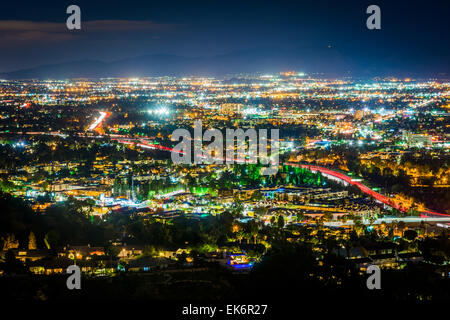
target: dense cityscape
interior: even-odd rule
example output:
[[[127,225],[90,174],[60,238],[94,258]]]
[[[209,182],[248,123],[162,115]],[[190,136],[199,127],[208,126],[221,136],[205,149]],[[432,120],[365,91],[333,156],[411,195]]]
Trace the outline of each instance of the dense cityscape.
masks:
[[[298,319],[316,317],[390,317],[404,318],[418,306],[431,316],[445,312],[450,296],[450,41],[450,2],[438,0],[317,1],[285,0],[107,1],[103,0],[49,1],[0,1],[0,306],[20,317],[66,317],[107,318],[110,311],[114,318],[144,317],[150,319]]]
[[[0,281],[7,290],[1,293],[18,299],[111,298],[179,299],[184,296],[214,300],[277,295],[277,291],[296,292],[299,285],[312,296],[331,296],[353,292],[365,298],[421,301],[449,299],[450,264],[450,241],[448,235],[450,223],[449,111],[450,83],[434,79],[375,78],[370,80],[348,78],[326,79],[296,71],[284,71],[277,74],[244,74],[227,77],[159,77],[56,80],[1,80],[0,85],[0,161],[2,214],[0,218],[1,252]],[[198,119],[202,121],[203,129],[254,128],[279,129],[279,165],[276,174],[261,175],[262,164],[174,164],[170,157],[177,143],[170,137],[176,128],[191,130]],[[82,295],[65,287],[66,269],[73,264],[80,266],[85,290]],[[382,269],[383,294],[366,289],[367,267],[375,265]]]

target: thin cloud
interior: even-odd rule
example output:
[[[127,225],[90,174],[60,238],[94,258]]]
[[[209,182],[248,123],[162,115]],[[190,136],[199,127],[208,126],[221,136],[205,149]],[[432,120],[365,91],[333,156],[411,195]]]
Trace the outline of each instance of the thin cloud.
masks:
[[[0,40],[9,42],[9,44],[20,43],[24,43],[39,41],[52,42],[69,40],[94,33],[107,33],[116,32],[139,31],[148,32],[154,34],[168,31],[180,26],[173,24],[161,24],[151,21],[119,20],[102,20],[82,21],[81,26],[81,30],[68,30],[66,26],[65,22],[41,22],[18,20],[4,20],[0,22]]]
[[[161,24],[150,21],[119,20],[95,20],[89,21],[82,23],[82,28],[85,27],[87,31],[123,31],[132,30],[155,31],[160,31],[172,29],[180,25],[170,24]]]

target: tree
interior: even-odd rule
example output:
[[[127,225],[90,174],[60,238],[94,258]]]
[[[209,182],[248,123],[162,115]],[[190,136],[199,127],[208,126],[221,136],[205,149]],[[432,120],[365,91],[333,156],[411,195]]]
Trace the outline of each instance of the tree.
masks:
[[[252,194],[251,199],[254,201],[259,201],[263,199],[264,197],[262,193],[258,190],[257,190]]]
[[[34,250],[37,249],[36,238],[33,232],[31,231],[29,235],[28,249],[30,250]]]
[[[231,212],[236,216],[240,216],[242,213],[244,209],[244,206],[241,200],[237,197],[235,197],[230,209]]]
[[[323,216],[325,221],[331,221],[333,217],[333,214],[332,213],[328,211],[329,212],[326,212]]]
[[[45,243],[47,247],[47,249],[55,249],[57,246],[60,239],[60,236],[58,232],[54,230],[51,231],[45,235],[44,240]]]
[[[417,236],[417,232],[414,230],[406,230],[404,233],[404,237],[408,240],[413,241]]]
[[[250,237],[253,237],[254,243],[254,244],[258,243],[256,241],[257,235],[258,237],[258,232],[259,228],[257,223],[253,220],[251,221],[249,221],[246,226],[248,230]]]
[[[3,242],[3,250],[5,251],[11,249],[15,249],[19,247],[19,241],[17,240],[16,239],[14,234],[7,234],[6,238],[2,238]]]
[[[270,220],[271,225],[274,225],[276,221],[276,216],[272,216]]]
[[[363,224],[360,216],[355,216],[353,220],[354,225],[354,229],[358,236],[359,235],[360,235],[363,230],[364,225]]]
[[[105,252],[106,250],[106,255],[110,257],[117,257],[119,255],[120,251],[119,247],[113,245],[109,245],[108,247],[107,245]]]
[[[398,229],[400,230],[402,238],[404,235],[404,231],[406,227],[406,225],[404,221],[400,221],[398,224]]]
[[[297,222],[301,222],[305,220],[306,217],[305,212],[306,211],[302,210],[298,212],[297,213],[297,218],[296,216]]]
[[[277,223],[277,225],[280,230],[283,229],[283,228],[285,224],[284,218],[281,214],[278,218]]]
[[[23,273],[27,272],[23,264],[20,260],[17,260],[12,250],[8,250],[5,255],[5,261],[6,262],[2,263],[2,268],[6,274],[13,274]]]
[[[418,210],[418,206],[417,204],[413,202],[410,207],[410,211],[412,216],[419,216],[420,214],[420,212]]]
[[[154,246],[148,245],[147,244],[144,248],[143,253],[144,256],[152,257],[157,256],[157,252]]]
[[[0,179],[0,190],[4,192],[8,192],[8,193],[14,190],[15,186],[15,184],[7,180],[2,179],[1,181]]]
[[[238,239],[239,243],[241,243],[243,238],[244,238],[245,233],[244,232],[242,229],[239,229],[236,233],[236,238]]]
[[[258,216],[263,216],[267,214],[268,210],[266,207],[262,206],[258,207],[257,206],[254,210],[255,215]]]

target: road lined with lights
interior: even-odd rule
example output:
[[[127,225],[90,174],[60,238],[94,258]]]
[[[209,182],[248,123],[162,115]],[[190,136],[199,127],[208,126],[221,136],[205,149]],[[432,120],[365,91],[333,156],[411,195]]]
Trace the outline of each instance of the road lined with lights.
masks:
[[[302,165],[287,162],[286,165],[301,167],[309,170],[331,176],[347,183],[358,187],[362,192],[385,204],[402,212],[408,212],[408,209],[401,206],[400,204],[396,203],[391,199],[371,189],[355,179],[339,172],[322,167],[311,165]],[[139,147],[179,153],[184,154],[185,152],[168,147],[149,143],[141,138],[137,143],[128,140],[114,139],[121,143],[129,145],[135,145]],[[105,118],[111,115],[112,113],[100,111],[100,117],[98,117],[94,123],[92,123],[88,130],[93,130],[97,129]],[[450,215],[428,210],[420,211],[420,216],[425,218],[428,217],[450,217]]]
[[[396,203],[391,199],[379,193],[374,191],[360,182],[342,173],[325,168],[317,166],[311,165],[304,165],[286,162],[285,165],[295,166],[322,173],[323,174],[331,176],[347,183],[351,185],[355,185],[363,192],[368,195],[385,204],[398,210],[407,213],[408,209],[403,207]],[[153,144],[147,144],[138,143],[137,146],[138,146],[172,152],[185,153],[182,151],[167,147]],[[420,212],[420,216],[424,218],[437,217],[450,217],[450,215],[428,210]],[[127,144],[134,144],[133,142],[121,140],[116,141]]]
[[[309,165],[305,165],[287,162],[285,165],[287,165],[304,168],[313,171],[319,172],[324,175],[332,177],[349,184],[357,186],[361,191],[379,201],[391,207],[403,212],[407,212],[409,210],[401,206],[400,204],[396,203],[391,199],[379,193],[374,191],[360,182],[342,173],[319,166]],[[137,143],[135,142],[136,138],[129,138],[123,135],[118,135],[110,134],[111,139],[127,145],[134,145],[141,148],[152,149],[185,154],[185,152],[180,150],[176,150],[172,148],[149,143],[143,139],[139,139]],[[89,127],[87,131],[95,130],[99,128],[104,120],[111,115],[111,113],[100,111],[100,115]],[[439,213],[439,212],[428,210],[420,211],[420,217],[425,218],[437,218],[441,217],[446,218],[450,217],[450,214]],[[58,135],[62,135],[61,133],[55,132],[25,132],[25,134],[32,134],[39,135],[43,134]]]
[[[403,207],[396,203],[391,199],[374,191],[360,182],[344,174],[325,168],[317,166],[311,165],[301,165],[290,163],[285,163],[288,165],[295,166],[299,166],[305,168],[309,170],[318,172],[332,176],[351,185],[355,185],[363,192],[371,196],[377,200],[400,211],[405,212],[409,210]],[[420,216],[425,218],[428,217],[450,217],[450,215],[436,212],[434,211],[426,210],[420,212]]]
[[[87,131],[92,131],[98,129],[102,124],[103,120],[111,115],[111,113],[110,112],[106,112],[100,111],[100,116],[88,127]]]

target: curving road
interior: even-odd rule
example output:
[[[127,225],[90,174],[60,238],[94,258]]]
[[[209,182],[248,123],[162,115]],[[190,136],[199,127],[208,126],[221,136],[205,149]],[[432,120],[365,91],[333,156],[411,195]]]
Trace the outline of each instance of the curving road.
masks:
[[[374,191],[360,182],[355,180],[348,176],[339,172],[322,167],[311,165],[304,165],[292,163],[285,163],[288,165],[295,166],[299,166],[308,169],[312,171],[321,172],[322,174],[329,175],[347,183],[357,186],[360,190],[376,199],[381,202],[403,212],[407,212],[409,209],[402,207],[391,199],[381,194]],[[421,217],[450,217],[450,214],[439,213],[434,211],[427,210],[419,212]]]
[[[325,175],[331,176],[347,183],[351,185],[357,186],[361,191],[379,201],[402,212],[406,212],[409,210],[403,207],[396,203],[391,199],[379,193],[374,191],[360,182],[355,180],[348,176],[339,172],[326,168],[318,166],[312,165],[306,165],[288,162],[283,164],[287,165],[304,168],[313,171],[319,172]],[[135,145],[146,148],[163,150],[164,151],[184,153],[184,152],[167,147],[159,145],[151,144],[146,143],[144,139],[139,141],[141,142]],[[427,218],[437,218],[441,217],[450,218],[450,214],[446,214],[433,211],[430,210],[420,211],[420,217]],[[116,139],[114,139],[121,143],[129,144],[133,144],[133,142]]]

